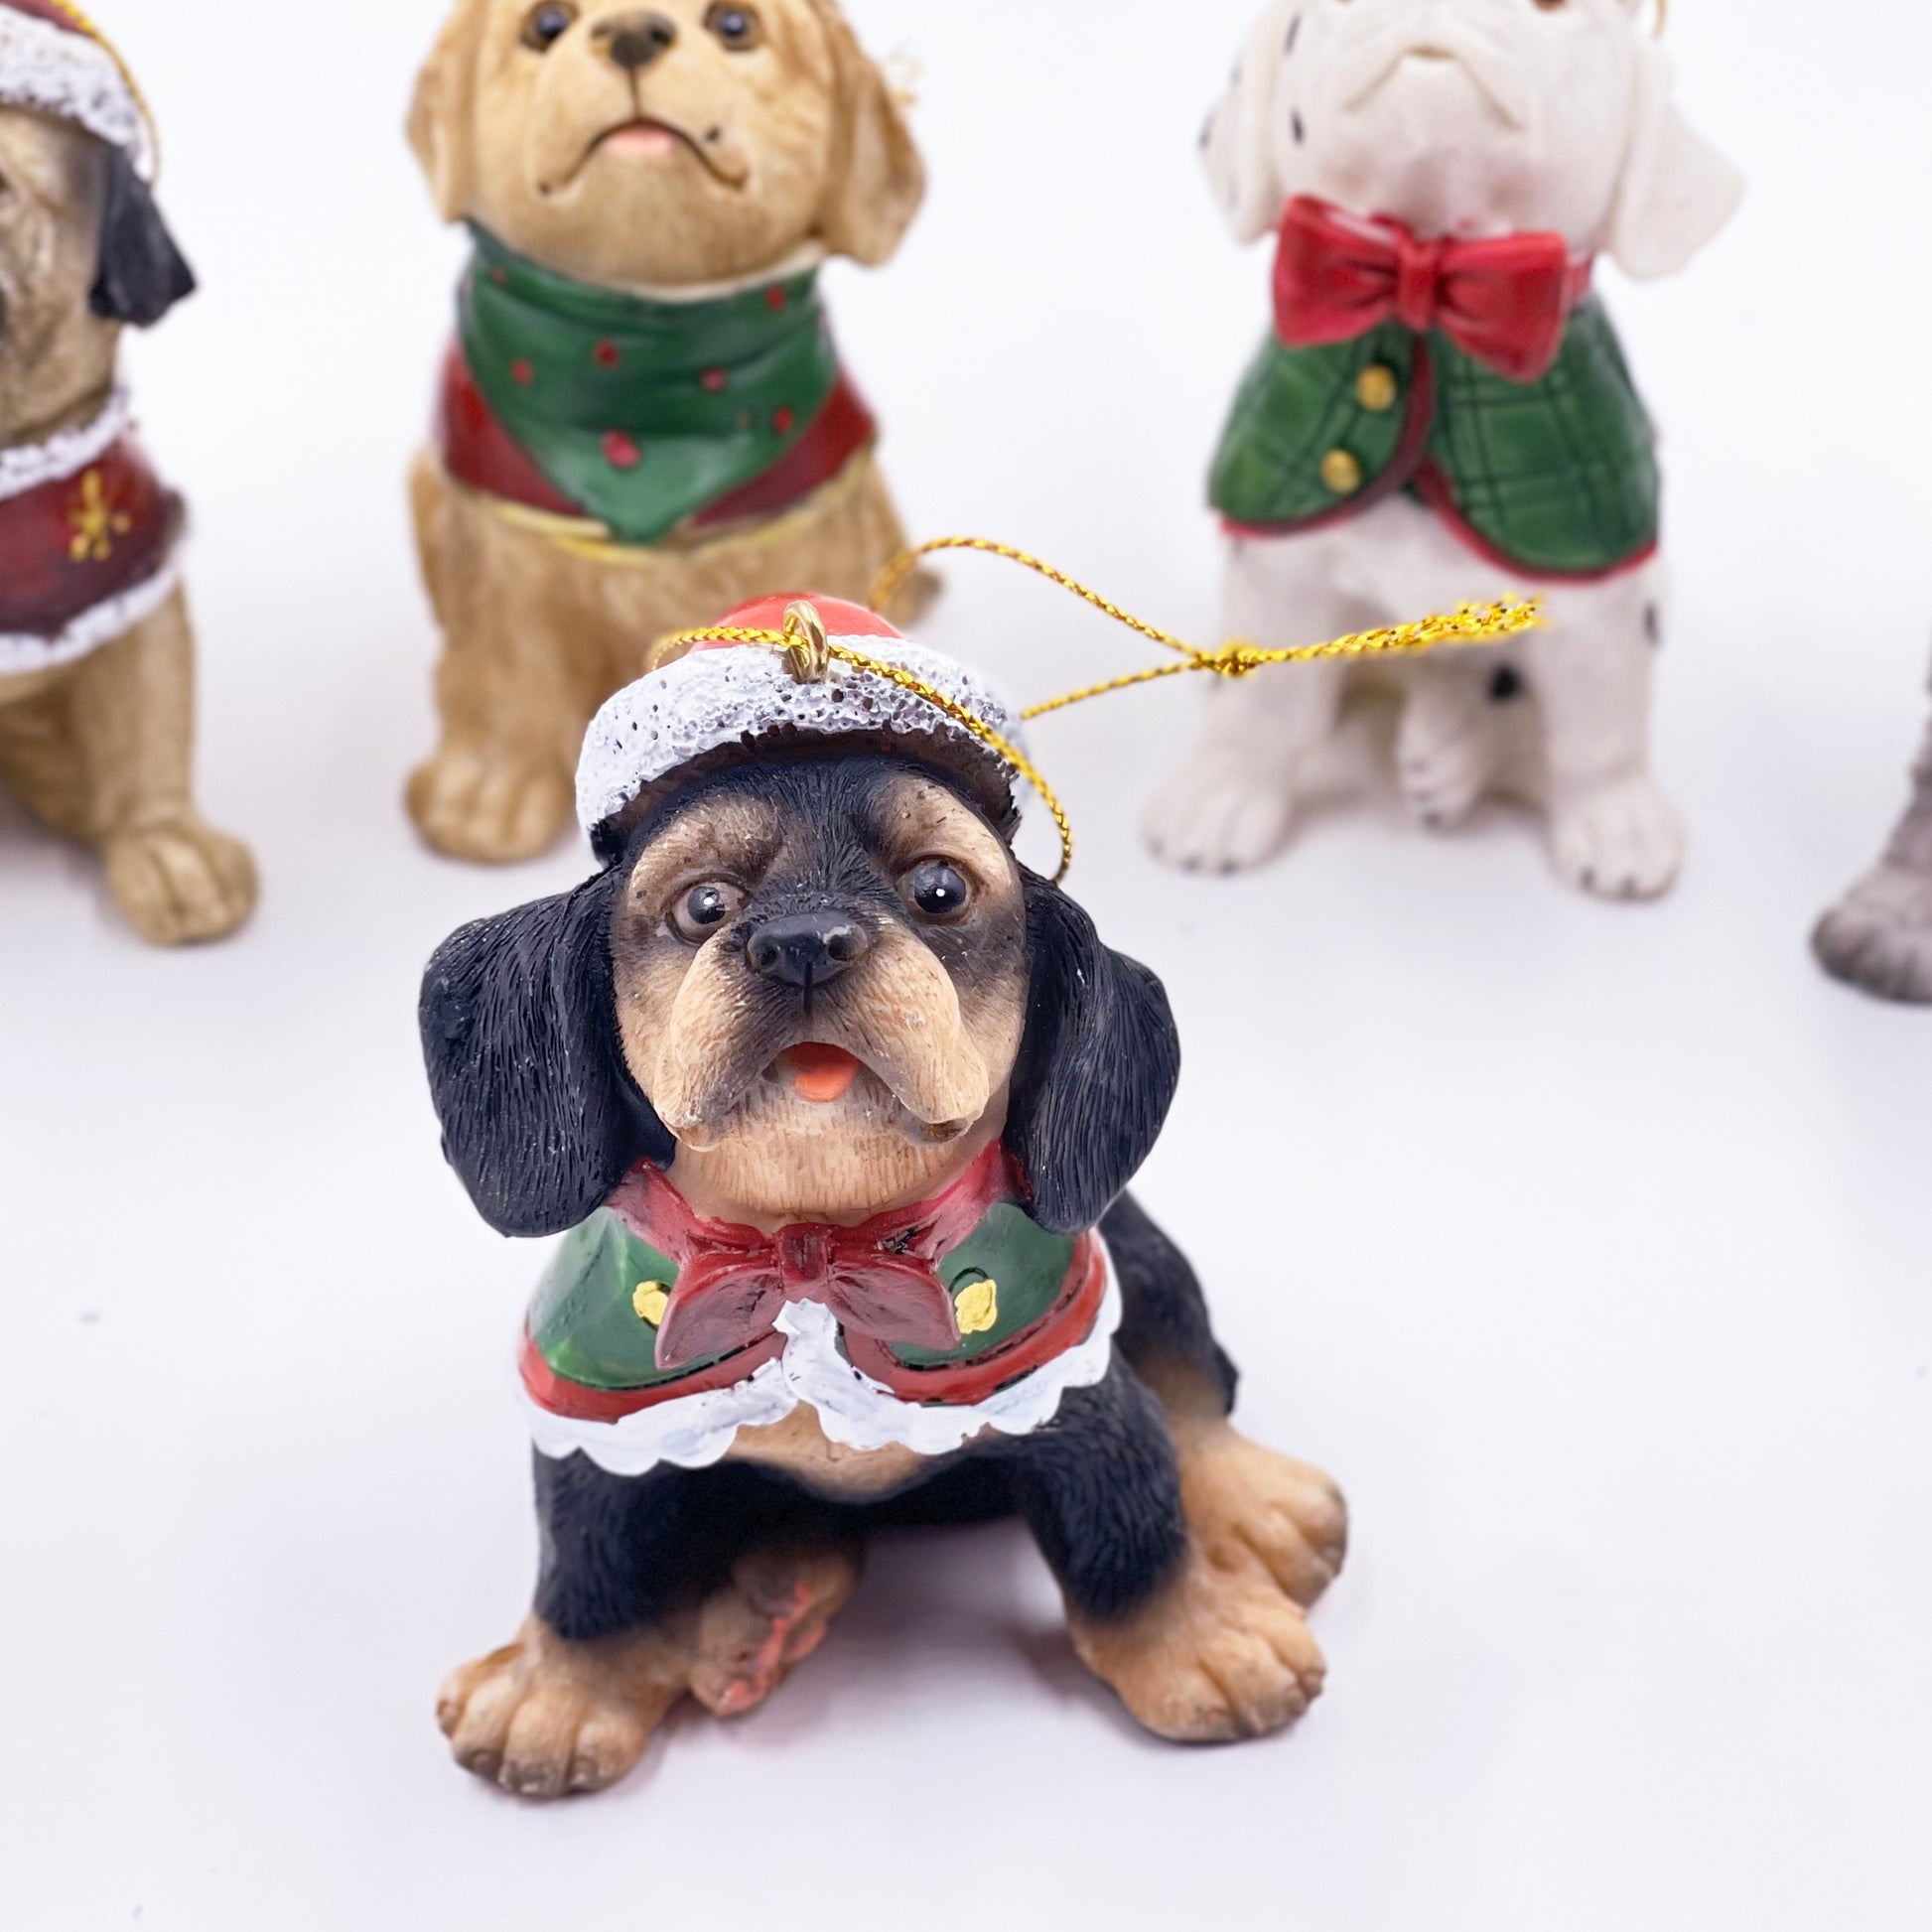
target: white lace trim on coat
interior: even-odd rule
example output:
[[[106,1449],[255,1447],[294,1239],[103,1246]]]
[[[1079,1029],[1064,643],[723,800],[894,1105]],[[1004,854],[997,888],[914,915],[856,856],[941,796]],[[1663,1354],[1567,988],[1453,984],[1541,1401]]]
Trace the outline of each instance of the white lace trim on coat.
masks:
[[[1085,1340],[974,1406],[927,1405],[904,1401],[857,1369],[838,1349],[838,1322],[830,1311],[812,1302],[788,1304],[773,1324],[788,1338],[783,1353],[739,1384],[664,1401],[613,1424],[560,1417],[536,1404],[518,1377],[517,1388],[537,1450],[556,1460],[580,1451],[613,1476],[635,1478],[664,1462],[688,1469],[714,1465],[730,1451],[740,1429],[772,1426],[802,1404],[812,1407],[827,1440],[860,1452],[900,1447],[925,1456],[946,1456],[986,1430],[1020,1438],[1052,1421],[1067,1390],[1097,1385],[1110,1370],[1113,1338],[1123,1317],[1121,1294],[1109,1256],[1103,1306]]]

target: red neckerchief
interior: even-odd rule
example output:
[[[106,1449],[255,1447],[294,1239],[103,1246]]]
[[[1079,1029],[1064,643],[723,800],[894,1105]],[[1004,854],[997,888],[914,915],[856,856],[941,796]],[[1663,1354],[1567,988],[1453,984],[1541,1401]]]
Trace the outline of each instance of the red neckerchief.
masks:
[[[928,1200],[881,1214],[856,1227],[806,1223],[791,1224],[766,1237],[755,1228],[700,1218],[663,1174],[647,1165],[632,1170],[609,1204],[640,1239],[678,1263],[678,1278],[657,1332],[654,1357],[660,1370],[739,1350],[769,1334],[784,1304],[808,1300],[828,1307],[843,1325],[883,1343],[948,1352],[961,1343],[953,1304],[932,1263],[971,1234],[992,1207],[1019,1195],[1019,1181],[1004,1148],[996,1141],[946,1190]]]
[[[1558,355],[1568,318],[1590,285],[1590,260],[1575,260],[1561,235],[1535,232],[1471,241],[1418,239],[1407,226],[1387,217],[1359,218],[1311,197],[1290,201],[1281,225],[1274,283],[1277,330],[1285,345],[1307,346],[1352,340],[1392,319],[1418,334],[1438,329],[1466,352],[1510,381],[1527,384],[1547,374]]]

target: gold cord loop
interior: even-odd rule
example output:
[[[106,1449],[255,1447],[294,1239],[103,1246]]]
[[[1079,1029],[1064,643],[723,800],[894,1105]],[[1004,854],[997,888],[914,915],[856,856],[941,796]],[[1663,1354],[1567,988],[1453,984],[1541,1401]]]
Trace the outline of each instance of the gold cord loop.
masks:
[[[1025,779],[1052,817],[1061,842],[1062,862],[1054,883],[1063,880],[1071,863],[1073,849],[1071,824],[1055,793],[1025,753],[971,711],[912,672],[826,636],[817,609],[802,601],[787,609],[785,630],[714,626],[678,631],[660,640],[652,655],[660,664],[676,649],[703,643],[759,645],[786,652],[796,678],[800,636],[792,626],[793,612],[808,611],[828,661],[834,659],[879,676],[916,696],[985,745]]]
[[[820,614],[808,600],[796,600],[784,612],[782,635],[784,639],[788,665],[793,681],[802,684],[823,683],[830,674],[830,645]]]
[[[1197,648],[1133,616],[1070,577],[1018,549],[983,539],[947,536],[907,550],[892,561],[873,588],[870,607],[882,611],[923,558],[943,550],[969,550],[1010,560],[1053,582],[1139,635],[1178,653],[1178,660],[1141,669],[1037,704],[1021,714],[1029,722],[1099,697],[1193,670],[1237,682],[1266,667],[1303,662],[1412,655],[1443,647],[1490,643],[1542,625],[1538,603],[1518,597],[1487,606],[1464,605],[1453,613],[1297,648],[1267,649],[1236,638],[1211,649]],[[992,751],[1026,781],[1051,816],[1062,846],[1056,885],[1071,868],[1075,845],[1069,818],[1054,792],[1027,755],[981,718],[913,672],[828,636],[819,611],[806,599],[788,605],[782,630],[713,626],[679,631],[659,641],[651,660],[660,664],[676,649],[706,642],[763,646],[784,652],[792,677],[802,683],[825,681],[833,659],[879,676],[922,700]]]

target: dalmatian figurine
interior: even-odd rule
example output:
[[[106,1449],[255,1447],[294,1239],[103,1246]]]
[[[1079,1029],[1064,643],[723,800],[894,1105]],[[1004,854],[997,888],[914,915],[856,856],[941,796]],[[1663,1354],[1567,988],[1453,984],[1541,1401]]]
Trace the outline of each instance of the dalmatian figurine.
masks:
[[[1398,776],[1409,807],[1428,826],[1453,826],[1488,794],[1518,795],[1545,809],[1557,870],[1576,887],[1611,898],[1649,898],[1671,888],[1685,853],[1681,822],[1651,773],[1648,741],[1652,662],[1664,602],[1654,434],[1591,277],[1599,255],[1640,280],[1674,274],[1727,222],[1742,193],[1737,173],[1687,126],[1673,104],[1670,67],[1638,0],[1276,0],[1253,31],[1203,142],[1208,176],[1238,241],[1277,237],[1273,328],[1242,383],[1212,474],[1211,497],[1229,535],[1224,612],[1229,632],[1268,646],[1290,646],[1419,610],[1527,591],[1543,599],[1548,627],[1507,645],[1407,664],[1395,678]],[[1156,798],[1145,824],[1156,852],[1182,868],[1238,871],[1278,855],[1359,670],[1324,662],[1276,671],[1217,688],[1198,750]]]

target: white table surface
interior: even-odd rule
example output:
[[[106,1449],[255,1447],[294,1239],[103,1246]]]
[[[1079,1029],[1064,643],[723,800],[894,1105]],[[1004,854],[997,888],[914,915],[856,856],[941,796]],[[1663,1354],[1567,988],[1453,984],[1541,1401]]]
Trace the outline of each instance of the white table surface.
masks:
[[[1317,1621],[1330,1692],[1294,1735],[1205,1754],[1146,1741],[1069,1658],[1043,1565],[1016,1529],[892,1542],[822,1651],[752,1721],[679,1720],[616,1794],[529,1810],[452,1769],[429,1710],[442,1671],[507,1636],[526,1603],[535,1544],[505,1359],[540,1256],[487,1233],[441,1163],[413,1035],[418,972],[449,929],[586,873],[581,847],[500,876],[440,862],[414,843],[398,791],[430,740],[433,636],[410,557],[401,477],[425,416],[460,247],[438,231],[397,129],[440,0],[337,0],[328,8],[122,0],[108,10],[166,122],[168,207],[207,290],[129,356],[151,445],[196,504],[207,806],[256,842],[267,897],[239,941],[189,956],[144,951],[112,918],[91,867],[0,806],[0,1921],[23,1932],[555,1926],[1310,1927],[1311,1932],[1917,1932],[1932,1920],[1932,1016],[1872,1006],[1821,978],[1803,943],[1811,917],[1877,848],[1919,734],[1932,604],[1926,18],[1899,0],[1683,0],[1671,30],[1692,114],[1751,175],[1746,213],[1681,281],[1609,293],[1667,439],[1678,599],[1659,699],[1660,764],[1695,828],[1683,890],[1656,909],[1602,907],[1557,887],[1528,820],[1496,810],[1460,836],[1425,837],[1386,800],[1319,817],[1278,868],[1234,883],[1169,876],[1140,853],[1133,817],[1191,730],[1194,695],[1172,686],[1045,726],[1036,744],[1083,836],[1075,886],[1110,937],[1164,973],[1182,1021],[1188,1073],[1142,1191],[1198,1263],[1244,1381],[1244,1426],[1335,1471],[1355,1507],[1355,1557]],[[913,527],[1023,541],[1161,621],[1212,636],[1217,551],[1199,481],[1237,370],[1263,323],[1264,253],[1236,254],[1194,173],[1191,139],[1243,27],[1249,1],[854,0],[867,39],[917,56],[932,200],[897,265],[828,278],[848,359],[888,424],[890,473]],[[1141,661],[1135,641],[1000,566],[961,560],[926,634],[1035,695]]]

